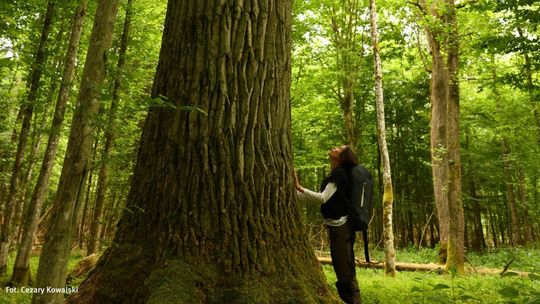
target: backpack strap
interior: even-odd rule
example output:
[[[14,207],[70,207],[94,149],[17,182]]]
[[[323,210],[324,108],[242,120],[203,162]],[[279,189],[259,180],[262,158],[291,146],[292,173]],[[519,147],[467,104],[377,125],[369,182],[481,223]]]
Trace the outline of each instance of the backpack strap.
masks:
[[[370,263],[369,251],[368,244],[368,236],[367,229],[363,229],[365,230],[362,230],[364,244],[364,248],[365,258],[367,263]]]

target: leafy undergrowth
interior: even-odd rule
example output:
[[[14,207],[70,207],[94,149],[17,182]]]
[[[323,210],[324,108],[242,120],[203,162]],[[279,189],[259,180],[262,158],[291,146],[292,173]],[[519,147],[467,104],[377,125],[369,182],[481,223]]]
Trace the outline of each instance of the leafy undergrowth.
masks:
[[[16,292],[9,292],[14,290],[13,289],[9,290],[6,284],[9,278],[4,278],[0,277],[0,304],[26,304],[31,303],[32,294],[29,292],[23,292],[21,288],[18,288]],[[68,272],[70,272],[77,263],[79,261],[83,258],[82,254],[78,252],[74,252],[71,256],[68,262]],[[32,272],[32,279],[36,280],[35,279],[35,275],[38,267],[39,260],[39,256],[33,255],[30,260],[30,268]],[[13,263],[16,256],[10,256],[8,264],[8,274],[11,275],[12,271]]]
[[[357,269],[357,277],[360,287],[364,304],[375,303],[484,303],[517,303],[540,304],[540,249],[518,249],[508,248],[504,249],[490,250],[479,253],[470,252],[466,254],[469,261],[475,267],[491,268],[503,270],[508,265],[507,271],[502,275],[484,275],[470,274],[461,276],[454,274],[438,274],[431,272],[399,272],[396,278],[385,277],[382,270],[366,269]],[[397,261],[413,263],[430,263],[436,260],[437,249],[422,249],[408,248],[397,251]],[[331,266],[325,266],[324,270],[330,285],[334,287],[336,278]],[[384,260],[384,253],[380,251],[375,251],[371,253],[372,260]],[[521,277],[512,271],[526,271],[530,273],[528,278]],[[356,255],[362,257],[362,253]]]
[[[357,277],[361,290],[363,304],[376,303],[454,303],[540,303],[540,282],[537,275],[536,279],[507,276],[503,277],[497,276],[470,275],[464,276],[440,275],[432,273],[399,272],[396,278],[385,277],[381,270],[357,269]],[[331,267],[325,265],[324,269],[331,287],[335,285],[335,276]]]
[[[536,249],[530,248],[497,248],[493,249],[488,249],[481,252],[466,252],[466,266],[470,266],[477,267],[497,269],[503,270],[505,266],[509,264],[508,270],[524,271],[529,272],[540,272],[540,248]],[[408,247],[397,251],[396,256],[396,260],[400,262],[419,263],[434,263],[437,259],[438,248],[433,249],[429,248],[417,249],[413,247]],[[384,260],[384,253],[381,249],[370,252],[371,259],[375,260]],[[363,251],[357,251],[357,258],[363,258]],[[358,246],[356,250],[361,250]]]
[[[399,272],[396,278],[385,277],[381,270],[367,269],[357,269],[357,276],[361,290],[364,304],[377,303],[389,304],[416,303],[509,303],[540,304],[540,249],[519,249],[508,248],[504,249],[490,250],[480,253],[467,253],[468,260],[476,267],[502,269],[509,264],[508,269],[505,275],[480,275],[472,274],[461,276],[450,274],[443,275],[426,272]],[[397,251],[397,258],[398,262],[423,263],[429,263],[435,261],[437,249],[422,249],[408,248]],[[6,293],[6,288],[2,287],[0,291],[0,304],[30,303],[31,295],[22,293]],[[331,266],[323,266],[330,286],[335,289],[335,276]],[[69,270],[82,258],[80,254],[76,254],[70,259]],[[371,253],[373,260],[382,260],[384,255],[381,251],[375,251]],[[511,271],[526,271],[532,274],[527,278],[517,276]],[[33,257],[31,261],[31,269],[37,270],[38,257]],[[362,258],[362,253],[358,252],[357,256]],[[4,282],[0,281],[0,286],[5,286]]]

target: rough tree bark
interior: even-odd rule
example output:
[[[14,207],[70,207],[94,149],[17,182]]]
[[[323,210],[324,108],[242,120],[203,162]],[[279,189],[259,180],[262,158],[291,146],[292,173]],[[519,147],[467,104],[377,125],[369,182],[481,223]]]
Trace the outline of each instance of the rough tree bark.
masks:
[[[168,6],[160,57],[153,88],[153,97],[161,96],[165,105],[151,107],[144,126],[139,153],[125,212],[119,223],[113,246],[107,249],[95,268],[68,303],[321,303],[338,302],[330,292],[320,267],[305,236],[292,182],[292,159],[290,126],[291,2],[287,0],[256,1],[170,0]]]
[[[432,58],[431,85],[431,133],[432,167],[434,190],[439,222],[440,242],[439,263],[446,263],[446,270],[454,269],[459,272],[464,272],[464,215],[461,194],[461,170],[459,112],[459,86],[458,77],[459,55],[459,39],[455,5],[454,0],[436,0],[428,2],[424,1],[418,5],[426,17],[430,19],[425,26]]]
[[[21,175],[22,163],[26,147],[35,103],[37,99],[37,95],[40,81],[46,59],[46,45],[51,27],[53,17],[55,8],[55,0],[48,1],[47,9],[45,14],[39,43],[37,48],[35,60],[32,67],[28,96],[25,104],[21,106],[21,112],[23,116],[21,130],[18,137],[19,140],[11,177],[8,193],[5,199],[2,225],[0,231],[0,276],[5,276],[7,273],[7,264],[11,235],[13,228],[11,224],[13,215],[17,204],[16,198],[19,192],[19,186]]]
[[[445,39],[445,46],[447,54],[447,67],[448,79],[447,87],[448,93],[447,110],[448,124],[447,128],[448,166],[448,196],[449,228],[446,269],[449,270],[455,269],[459,274],[465,272],[464,265],[465,258],[464,251],[464,245],[465,227],[463,203],[462,199],[461,166],[460,125],[460,111],[459,82],[458,70],[459,66],[459,37],[457,21],[457,14],[454,0],[446,0],[442,8],[444,11],[444,23],[448,28],[448,33]]]
[[[385,274],[394,277],[396,276],[395,259],[394,238],[392,224],[393,194],[391,172],[390,162],[388,149],[386,141],[386,133],[384,107],[384,101],[382,77],[382,67],[378,42],[377,16],[376,1],[370,0],[371,37],[374,56],[374,67],[375,89],[377,114],[378,142],[380,148],[383,167],[383,175],[384,191],[382,203],[383,209],[384,245],[385,257]]]
[[[66,153],[58,187],[39,263],[36,281],[36,287],[65,288],[65,282],[67,267],[72,241],[74,224],[78,208],[76,201],[81,192],[81,184],[88,169],[88,161],[91,157],[95,128],[95,119],[100,107],[100,99],[101,88],[105,75],[106,53],[110,47],[112,39],[112,34],[119,0],[100,0],[95,15],[94,24],[81,81],[79,93],[70,132]],[[57,303],[63,301],[63,293],[60,289],[58,292],[42,293],[44,294],[34,293],[31,303]]]
[[[434,194],[437,211],[437,215],[439,226],[439,237],[440,249],[438,257],[438,262],[442,264],[446,263],[447,259],[447,250],[449,234],[448,185],[448,163],[447,126],[448,90],[447,92],[448,78],[444,58],[442,52],[442,47],[437,33],[433,32],[427,27],[425,27],[432,57],[430,98],[431,100],[431,129],[430,133],[431,137],[431,153]],[[437,16],[436,7],[430,7],[428,13]]]
[[[132,7],[132,0],[128,0],[127,3],[123,31],[120,43],[119,56],[117,67],[113,82],[113,87],[111,105],[108,114],[108,124],[105,129],[105,142],[101,157],[101,165],[99,170],[96,196],[96,200],[92,222],[90,228],[90,232],[87,251],[87,256],[98,252],[100,241],[100,234],[102,229],[101,224],[103,216],[103,212],[106,192],[109,180],[109,161],[113,148],[115,139],[116,117],[117,110],[120,97],[119,98],[122,82],[123,72],[128,43],[129,31],[131,23]]]
[[[64,69],[60,88],[55,107],[55,111],[44,157],[41,167],[39,176],[30,201],[28,207],[28,212],[24,220],[21,242],[18,250],[12,277],[12,281],[16,284],[21,285],[26,285],[30,276],[30,269],[29,265],[30,255],[43,203],[46,198],[55,157],[57,153],[59,140],[64,119],[65,108],[70,95],[69,92],[75,73],[75,60],[80,39],[87,0],[82,0],[75,12],[70,39],[64,62]]]

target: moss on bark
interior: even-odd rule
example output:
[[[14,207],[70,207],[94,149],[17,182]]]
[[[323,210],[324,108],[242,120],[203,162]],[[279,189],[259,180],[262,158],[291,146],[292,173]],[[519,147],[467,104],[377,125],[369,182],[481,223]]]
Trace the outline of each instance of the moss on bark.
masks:
[[[146,282],[150,292],[146,303],[152,304],[199,303],[228,303],[232,304],[255,303],[340,303],[331,292],[327,285],[318,283],[320,287],[317,293],[313,293],[312,288],[320,281],[317,274],[299,273],[292,273],[288,271],[278,271],[271,274],[250,274],[239,276],[224,276],[214,266],[203,261],[195,264],[189,264],[180,260],[169,260],[161,267],[155,269]]]

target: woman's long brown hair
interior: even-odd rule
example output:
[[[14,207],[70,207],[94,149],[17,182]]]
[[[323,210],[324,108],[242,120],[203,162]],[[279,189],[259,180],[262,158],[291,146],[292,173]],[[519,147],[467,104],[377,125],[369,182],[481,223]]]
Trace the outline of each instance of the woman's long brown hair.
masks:
[[[349,169],[358,165],[358,162],[356,157],[352,149],[348,146],[346,146],[341,152],[339,155],[340,163],[341,168]]]

